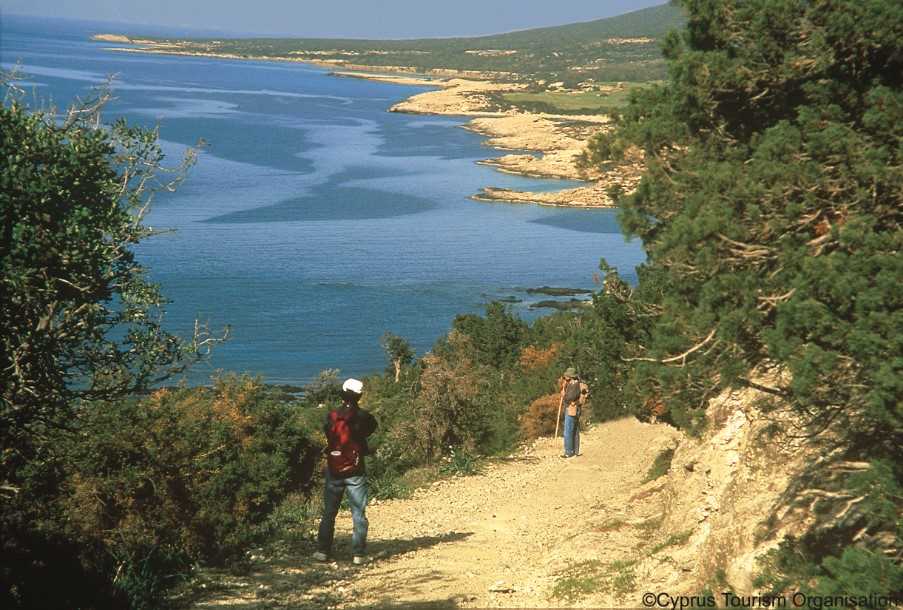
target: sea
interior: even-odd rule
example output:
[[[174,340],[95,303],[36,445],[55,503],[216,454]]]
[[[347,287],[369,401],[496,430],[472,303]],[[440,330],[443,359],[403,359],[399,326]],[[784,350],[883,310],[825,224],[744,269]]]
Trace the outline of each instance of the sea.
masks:
[[[18,64],[20,85],[33,106],[62,108],[84,99],[112,76],[113,98],[104,111],[105,122],[123,117],[133,124],[157,128],[168,165],[177,165],[187,147],[205,142],[197,163],[176,192],[158,194],[145,222],[162,232],[137,246],[137,256],[168,299],[164,323],[169,330],[188,337],[197,319],[215,331],[230,326],[230,339],[183,375],[189,384],[204,384],[221,371],[248,372],[270,383],[303,385],[327,369],[338,369],[341,376],[362,376],[382,370],[387,362],[379,340],[387,331],[406,338],[420,356],[449,331],[456,314],[481,313],[492,300],[507,300],[512,311],[528,321],[550,312],[529,307],[548,296],[526,292],[529,288],[547,286],[597,290],[599,263],[603,257],[631,282],[644,256],[640,242],[623,238],[614,210],[585,210],[475,201],[468,198],[486,186],[538,191],[576,186],[577,182],[537,179],[501,173],[476,161],[507,153],[487,147],[484,137],[462,128],[468,119],[387,112],[391,105],[428,88],[337,77],[324,68],[306,64],[140,54],[109,51],[114,44],[90,40],[91,34],[108,32],[187,37],[204,32],[4,15],[0,19],[0,62],[6,71]]]

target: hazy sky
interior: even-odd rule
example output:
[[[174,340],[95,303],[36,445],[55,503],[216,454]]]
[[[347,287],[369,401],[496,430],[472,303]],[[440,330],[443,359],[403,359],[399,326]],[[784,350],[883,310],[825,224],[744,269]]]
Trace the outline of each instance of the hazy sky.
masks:
[[[398,38],[488,34],[549,25],[556,25],[607,17],[664,3],[666,0],[0,0],[0,6],[5,13],[223,30],[243,33],[282,34],[300,36]]]

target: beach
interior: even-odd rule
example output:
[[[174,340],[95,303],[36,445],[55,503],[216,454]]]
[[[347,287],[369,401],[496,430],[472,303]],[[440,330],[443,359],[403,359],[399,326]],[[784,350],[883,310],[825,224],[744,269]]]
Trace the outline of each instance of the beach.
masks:
[[[373,67],[332,60],[262,56],[253,58],[223,53],[184,50],[178,42],[164,43],[127,37],[120,34],[98,34],[91,37],[95,41],[138,44],[142,47],[109,47],[111,51],[308,63],[332,68],[335,77],[357,78],[404,85],[434,88],[412,96],[390,107],[388,111],[418,114],[472,117],[464,127],[487,138],[486,146],[513,152],[478,162],[504,172],[531,177],[576,180],[586,183],[578,187],[548,192],[523,191],[486,186],[472,196],[475,201],[534,204],[576,208],[606,208],[614,205],[609,194],[613,186],[624,193],[634,191],[643,168],[639,162],[622,165],[607,172],[579,168],[578,160],[593,135],[610,128],[610,116],[602,114],[564,115],[525,111],[517,108],[500,108],[493,96],[526,90],[526,84],[494,80],[500,74],[432,70],[425,74],[415,74],[412,68],[401,66]]]

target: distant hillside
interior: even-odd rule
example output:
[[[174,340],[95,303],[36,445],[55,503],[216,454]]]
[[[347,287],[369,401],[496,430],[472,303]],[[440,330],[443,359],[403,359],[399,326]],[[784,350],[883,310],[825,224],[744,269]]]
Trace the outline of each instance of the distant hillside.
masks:
[[[568,25],[535,29],[482,37],[408,40],[299,39],[274,38],[208,39],[153,39],[152,43],[160,50],[237,55],[245,57],[287,58],[325,62],[341,67],[368,66],[383,70],[401,70],[423,72],[450,70],[494,73],[495,78],[559,81],[571,86],[581,82],[640,81],[658,80],[664,77],[665,69],[660,50],[660,41],[667,31],[681,26],[684,20],[682,9],[666,4],[610,18]]]

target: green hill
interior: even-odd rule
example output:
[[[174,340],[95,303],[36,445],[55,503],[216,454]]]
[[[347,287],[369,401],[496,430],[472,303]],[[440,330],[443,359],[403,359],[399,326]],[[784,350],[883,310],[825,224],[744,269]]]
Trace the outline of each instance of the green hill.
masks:
[[[667,31],[681,26],[685,20],[680,8],[666,4],[610,18],[561,26],[534,29],[482,37],[404,40],[251,38],[229,39],[152,39],[157,44],[177,45],[181,51],[232,54],[247,57],[274,57],[328,61],[339,66],[368,66],[383,70],[404,69],[427,73],[432,70],[453,70],[506,73],[502,76],[512,79],[562,81],[569,85],[587,81],[645,81],[662,79],[666,73],[660,51],[660,41]]]

